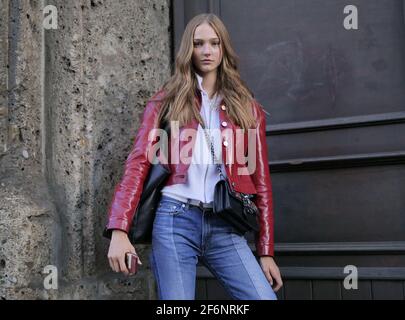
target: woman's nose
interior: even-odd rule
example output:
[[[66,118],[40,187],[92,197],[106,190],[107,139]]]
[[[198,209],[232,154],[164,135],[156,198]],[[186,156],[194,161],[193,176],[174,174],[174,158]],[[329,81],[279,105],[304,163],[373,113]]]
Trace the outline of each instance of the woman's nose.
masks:
[[[209,44],[207,44],[203,46],[203,54],[204,54],[206,55],[211,53],[211,48]]]

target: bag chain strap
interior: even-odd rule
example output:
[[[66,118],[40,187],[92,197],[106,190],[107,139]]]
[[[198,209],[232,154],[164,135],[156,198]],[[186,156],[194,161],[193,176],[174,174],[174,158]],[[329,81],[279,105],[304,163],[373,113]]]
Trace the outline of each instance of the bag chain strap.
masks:
[[[214,147],[212,142],[208,135],[208,133],[206,132],[204,119],[201,120],[203,120],[203,124],[202,126],[205,137],[208,145],[210,145],[210,149],[212,158],[217,169],[220,177],[224,180],[225,180],[225,178],[222,172],[221,167],[217,158],[215,154]],[[250,200],[249,198],[253,197],[253,195],[238,192],[242,197],[245,205],[249,204]],[[210,107],[212,107],[213,103],[211,103]]]
[[[225,178],[222,172],[221,167],[219,163],[219,161],[215,154],[214,148],[210,138],[209,137],[207,132],[206,131],[205,126],[203,126],[203,131],[208,145],[210,145],[210,149],[212,158],[214,162],[216,165],[217,170],[220,177],[225,180]]]
[[[221,167],[217,158],[215,154],[213,144],[208,136],[208,132],[207,134],[206,129],[205,123],[203,118],[203,124],[202,126],[203,130],[207,143],[210,147],[210,149],[211,155],[213,160],[216,165],[217,170],[220,177],[221,178],[224,180],[225,180],[225,178],[222,172]],[[216,99],[212,99],[214,100],[210,103],[210,112],[212,108],[212,107],[216,101]]]

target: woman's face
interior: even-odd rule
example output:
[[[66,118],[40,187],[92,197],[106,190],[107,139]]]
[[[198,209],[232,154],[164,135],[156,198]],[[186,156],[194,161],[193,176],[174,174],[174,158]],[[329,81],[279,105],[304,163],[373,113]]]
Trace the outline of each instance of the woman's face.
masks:
[[[203,75],[215,70],[220,64],[222,60],[222,53],[220,40],[218,36],[212,27],[208,23],[204,23],[200,25],[195,29],[193,44],[193,51],[192,60],[196,68],[200,71],[201,75]]]

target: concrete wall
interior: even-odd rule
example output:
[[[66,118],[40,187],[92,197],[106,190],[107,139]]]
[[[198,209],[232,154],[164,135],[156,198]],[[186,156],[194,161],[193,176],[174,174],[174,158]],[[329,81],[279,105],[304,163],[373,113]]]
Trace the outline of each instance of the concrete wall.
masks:
[[[144,265],[138,275],[130,278],[111,272],[106,256],[109,242],[101,236],[114,186],[121,178],[124,162],[130,150],[147,99],[154,94],[170,75],[171,28],[170,0],[76,0],[72,1],[52,0],[1,0],[0,6],[0,299],[155,299],[155,284],[148,262],[149,246],[136,246]],[[43,29],[43,7],[49,4],[55,5],[58,15],[58,30]],[[45,276],[43,270],[48,264],[58,267],[58,289],[45,289],[43,283]]]

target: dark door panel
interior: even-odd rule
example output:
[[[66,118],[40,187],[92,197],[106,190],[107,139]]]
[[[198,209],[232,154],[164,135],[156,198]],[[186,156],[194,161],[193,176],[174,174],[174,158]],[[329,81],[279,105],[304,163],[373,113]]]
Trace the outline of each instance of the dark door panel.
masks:
[[[277,174],[272,180],[276,216],[275,223],[275,230],[276,240],[280,242],[331,242],[340,241],[344,242],[367,241],[405,241],[405,197],[403,196],[405,188],[405,165],[393,166],[374,166],[358,168],[327,170],[318,170]]]
[[[289,159],[301,159],[323,157],[346,156],[350,155],[354,157],[357,155],[388,152],[395,152],[405,150],[405,121],[404,123],[363,127],[355,127],[335,130],[309,131],[296,134],[276,134],[268,136],[268,153],[270,161],[279,161]]]
[[[405,60],[405,33],[402,0],[383,1],[375,0],[349,1],[357,6],[359,15],[359,30],[346,30],[343,26],[345,1],[325,1],[307,0],[301,1],[269,0],[221,0],[220,5],[220,13],[230,31],[233,42],[241,58],[241,69],[244,77],[272,116],[271,124],[373,114],[385,112],[404,111],[405,101]]]

